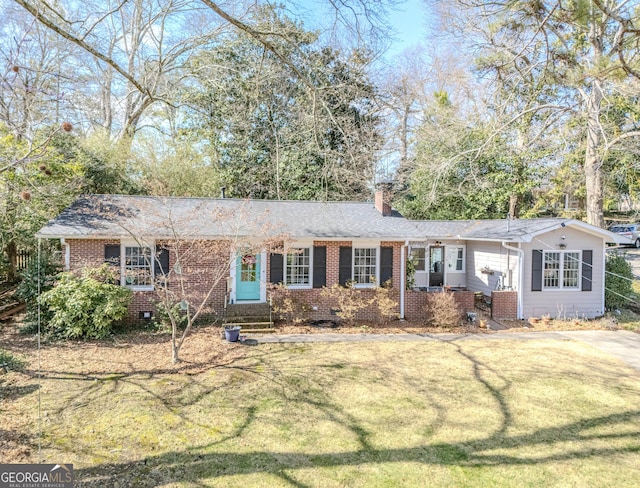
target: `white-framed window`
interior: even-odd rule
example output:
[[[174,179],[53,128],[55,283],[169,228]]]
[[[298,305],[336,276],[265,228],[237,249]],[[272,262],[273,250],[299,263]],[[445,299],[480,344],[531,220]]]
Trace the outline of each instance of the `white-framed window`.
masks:
[[[580,270],[581,266],[581,251],[543,251],[543,279],[542,281],[543,289],[566,289],[579,290],[581,278]]]
[[[446,265],[448,273],[465,273],[465,256],[466,246],[446,246]]]
[[[423,247],[413,247],[411,250],[411,259],[414,264],[415,271],[420,272],[424,272],[426,269],[426,249]]]
[[[312,259],[312,248],[306,247],[294,248],[289,249],[286,256],[285,273],[285,281],[286,285],[292,287],[309,288],[312,284],[312,271],[311,267]]]
[[[353,279],[357,285],[371,285],[378,280],[378,247],[373,247],[361,248],[353,247]]]
[[[129,287],[135,290],[153,290],[153,280],[154,260],[152,247],[148,246],[142,246],[138,243],[123,243],[121,248],[122,264],[122,285]]]

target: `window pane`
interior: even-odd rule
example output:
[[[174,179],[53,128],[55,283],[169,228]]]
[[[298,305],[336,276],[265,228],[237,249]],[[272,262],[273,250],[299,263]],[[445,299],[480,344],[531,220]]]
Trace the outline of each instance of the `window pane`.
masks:
[[[464,249],[462,248],[458,248],[457,253],[456,267],[456,271],[462,271],[463,269]]]
[[[253,255],[244,255],[241,260],[241,275],[240,280],[244,282],[253,282],[257,281],[257,258]]]
[[[354,248],[354,255],[353,265],[354,275],[354,279],[356,283],[365,284],[372,283],[376,278],[376,264],[377,248]]]
[[[425,248],[412,248],[411,253],[411,259],[415,266],[416,271],[425,271]]]
[[[580,256],[579,252],[568,252],[564,253],[563,272],[563,287],[578,288],[579,284],[579,278]]]
[[[310,249],[308,248],[292,249],[287,255],[286,278],[286,283],[289,285],[310,285]]]
[[[131,286],[148,286],[152,284],[151,263],[151,249],[148,247],[125,247],[125,284]]]
[[[544,252],[544,267],[543,276],[544,280],[543,283],[544,287],[548,288],[559,287],[560,254],[559,252]]]

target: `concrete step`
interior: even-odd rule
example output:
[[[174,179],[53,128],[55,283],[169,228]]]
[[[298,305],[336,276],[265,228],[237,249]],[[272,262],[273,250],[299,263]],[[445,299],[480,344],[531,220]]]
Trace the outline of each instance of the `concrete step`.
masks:
[[[268,321],[254,322],[232,322],[227,322],[224,324],[226,327],[235,326],[241,326],[241,332],[243,332],[247,329],[268,329],[273,328],[273,322]]]
[[[268,316],[230,316],[232,317],[227,316],[224,321],[225,324],[236,323],[240,325],[250,323],[271,323],[271,318],[267,315]]]
[[[267,303],[255,303],[249,304],[238,303],[234,304],[228,304],[226,310],[226,317],[251,317],[270,316],[270,305]]]

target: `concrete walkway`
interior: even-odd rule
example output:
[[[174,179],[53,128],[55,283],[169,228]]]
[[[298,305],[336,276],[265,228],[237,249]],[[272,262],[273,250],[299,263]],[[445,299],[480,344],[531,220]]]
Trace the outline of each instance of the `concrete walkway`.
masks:
[[[558,340],[576,340],[584,342],[593,347],[616,357],[632,367],[640,371],[640,334],[628,331],[612,331],[595,330],[591,331],[543,332],[501,332],[486,334],[338,334],[334,333],[320,334],[293,334],[253,336],[261,343],[304,343],[327,342],[397,342],[420,341],[458,341],[481,340],[489,341],[498,340],[541,340],[545,339]]]

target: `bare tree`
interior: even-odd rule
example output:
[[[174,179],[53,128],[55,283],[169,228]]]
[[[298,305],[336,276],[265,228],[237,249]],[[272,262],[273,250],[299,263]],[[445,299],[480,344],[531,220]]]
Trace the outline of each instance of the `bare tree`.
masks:
[[[220,316],[224,304],[221,300],[225,296],[231,271],[238,257],[254,256],[263,252],[281,252],[288,237],[269,221],[267,213],[261,213],[248,208],[248,202],[234,203],[230,206],[218,205],[213,201],[203,200],[191,208],[188,215],[174,206],[175,200],[158,197],[141,199],[136,204],[135,213],[143,216],[144,224],[133,225],[125,218],[121,226],[146,254],[144,258],[148,264],[141,272],[135,269],[125,270],[125,283],[139,283],[150,284],[151,276],[155,274],[154,292],[156,299],[156,307],[161,314],[168,318],[171,328],[171,356],[174,363],[179,361],[179,354],[194,324],[200,319]],[[122,221],[122,208],[103,203],[104,216],[110,218],[119,213],[118,220]],[[149,245],[150,240],[155,240],[155,250]],[[154,265],[155,273],[150,272],[150,265]],[[204,221],[208,227],[203,228]]]
[[[94,112],[88,122],[106,128],[115,134],[116,139],[132,137],[150,107],[157,102],[172,104],[172,87],[180,76],[180,71],[193,51],[211,41],[220,31],[220,25],[207,15],[207,9],[197,8],[188,0],[174,0],[159,3],[149,0],[84,2],[80,5],[72,2],[54,7],[43,1],[14,0],[40,23],[94,59],[86,61],[80,75],[91,82],[85,86],[90,97],[76,100],[88,102],[88,108]]]

